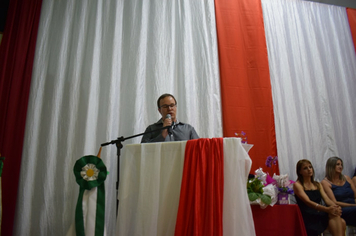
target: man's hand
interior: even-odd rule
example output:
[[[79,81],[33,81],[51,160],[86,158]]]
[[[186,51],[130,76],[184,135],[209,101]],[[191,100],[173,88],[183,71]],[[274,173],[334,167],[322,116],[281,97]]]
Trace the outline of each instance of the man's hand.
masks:
[[[163,121],[163,127],[170,126],[172,125],[172,120],[173,119],[169,118],[166,117]]]

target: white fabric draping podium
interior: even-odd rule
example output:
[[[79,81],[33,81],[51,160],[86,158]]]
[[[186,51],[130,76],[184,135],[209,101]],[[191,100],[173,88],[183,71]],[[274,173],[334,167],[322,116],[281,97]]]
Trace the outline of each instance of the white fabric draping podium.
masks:
[[[126,145],[123,149],[120,166],[119,205],[116,235],[124,236],[145,235],[151,236],[154,235],[174,235],[179,202],[181,182],[183,170],[186,141],[179,142],[169,142]],[[246,184],[252,161],[243,147],[240,138],[224,138],[224,187],[223,210],[223,235],[229,235],[254,236],[255,232],[252,214],[246,188]]]

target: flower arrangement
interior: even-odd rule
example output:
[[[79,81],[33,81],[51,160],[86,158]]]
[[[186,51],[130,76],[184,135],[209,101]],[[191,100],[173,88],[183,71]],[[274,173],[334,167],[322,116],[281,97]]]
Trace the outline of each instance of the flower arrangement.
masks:
[[[293,184],[294,182],[289,180],[288,174],[284,174],[286,175],[282,175],[278,176],[279,175],[274,175],[273,178],[276,182],[276,184],[278,191],[278,202],[280,205],[289,204],[290,199],[289,196],[290,194],[294,194],[293,188]]]
[[[267,173],[263,172],[262,168],[260,168],[255,171],[255,177],[249,180],[247,186],[247,190],[249,199],[251,204],[260,204],[261,208],[265,208],[268,204],[272,206],[275,204],[289,204],[289,194],[294,194],[293,189],[293,185],[294,181],[289,180],[288,174],[283,175],[279,175],[273,174],[273,178]],[[268,156],[265,163],[268,168],[272,168],[272,166],[278,164],[278,157]]]
[[[245,132],[243,131],[240,132],[242,133],[235,133],[235,136],[239,137],[240,139],[241,137],[241,143],[246,143],[247,145],[247,137]]]
[[[286,187],[278,187],[278,191],[281,193],[294,194],[294,193],[293,189],[288,186]]]
[[[292,185],[294,182],[289,180],[289,176],[286,174],[284,175],[275,175],[274,174],[273,179],[276,180],[276,185],[278,189],[279,193],[295,194],[294,193],[292,186]]]
[[[266,164],[266,166],[271,168],[273,164],[274,165],[277,165],[278,157],[279,156],[271,157],[273,156],[268,156],[266,160],[265,166]]]
[[[291,181],[289,181],[289,179],[288,175],[281,175],[279,176],[274,174],[273,177],[273,178],[276,182],[276,186],[277,186],[279,192],[284,193],[292,194],[294,193],[292,188],[290,187]],[[268,156],[265,163],[267,167],[272,168],[273,165],[277,165],[278,161],[278,156],[272,157],[273,156]]]
[[[264,186],[259,178],[255,177],[256,178],[249,179],[247,183],[247,189],[249,201],[252,202],[256,201],[259,199],[266,205],[270,205],[271,203],[271,196],[264,194],[263,188]]]

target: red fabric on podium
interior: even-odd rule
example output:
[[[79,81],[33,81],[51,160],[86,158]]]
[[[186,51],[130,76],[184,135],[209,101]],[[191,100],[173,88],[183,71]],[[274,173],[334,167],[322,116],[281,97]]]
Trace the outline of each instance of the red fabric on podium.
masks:
[[[191,140],[186,143],[185,156],[182,180],[178,211],[175,232],[175,236],[182,235],[194,235],[198,236],[219,235],[223,235],[223,223],[222,219],[223,207],[224,178],[223,165],[223,160],[224,156],[223,149],[223,138],[215,138],[211,139],[201,139]]]

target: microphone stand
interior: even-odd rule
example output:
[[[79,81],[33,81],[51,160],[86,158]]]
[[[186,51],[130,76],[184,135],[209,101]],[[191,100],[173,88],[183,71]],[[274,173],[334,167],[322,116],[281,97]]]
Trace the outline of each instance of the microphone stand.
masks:
[[[117,138],[116,140],[113,140],[109,142],[103,143],[102,142],[101,147],[106,146],[112,144],[116,144],[117,150],[117,158],[118,156],[117,165],[117,177],[116,188],[117,197],[116,214],[117,217],[118,213],[118,208],[119,202],[118,198],[119,180],[120,162],[121,149],[123,148],[122,142],[126,140],[134,138],[140,136],[150,133],[163,130],[166,129],[172,128],[172,126],[166,126],[161,128],[149,131],[131,136],[127,137],[126,138],[122,136]]]

